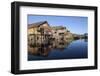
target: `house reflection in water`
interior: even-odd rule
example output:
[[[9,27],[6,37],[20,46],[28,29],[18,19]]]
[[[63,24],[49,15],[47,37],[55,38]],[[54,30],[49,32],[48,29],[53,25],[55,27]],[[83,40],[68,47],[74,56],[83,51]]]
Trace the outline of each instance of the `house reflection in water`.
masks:
[[[87,40],[87,34],[83,35],[72,34],[66,27],[62,26],[50,26],[47,21],[43,21],[41,22],[33,23],[28,25],[28,40],[27,38],[28,42],[28,58],[29,62],[31,60],[39,60],[54,59],[59,59],[63,58],[61,59],[70,58],[68,59],[73,58],[86,58],[87,56],[87,46],[83,46],[88,44],[86,44]],[[77,42],[71,42],[75,40]],[[71,43],[71,46],[68,45]],[[85,39],[85,41],[82,40],[83,39]],[[76,40],[80,39],[79,41]],[[80,48],[79,46],[80,44]],[[85,45],[84,43],[85,42]]]
[[[43,44],[38,44],[36,45],[35,43],[35,46],[28,46],[28,53],[29,53],[35,56],[40,56],[47,57],[50,53],[51,52],[54,50],[60,49],[58,50],[61,51],[62,51],[70,44],[71,40],[67,41],[69,42],[59,41],[60,42],[54,41],[49,42],[51,43]]]

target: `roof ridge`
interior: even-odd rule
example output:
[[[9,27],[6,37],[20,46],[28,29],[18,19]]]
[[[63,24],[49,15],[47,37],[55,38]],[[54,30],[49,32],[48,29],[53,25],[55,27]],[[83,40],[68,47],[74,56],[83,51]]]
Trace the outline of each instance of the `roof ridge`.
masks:
[[[37,22],[29,24],[28,25],[36,24],[37,23],[41,23],[39,22],[43,23],[48,21],[40,21],[38,22]]]
[[[38,27],[43,24],[45,23],[49,23],[46,21],[39,21],[41,22],[31,23],[33,24],[28,24],[28,28],[34,27]]]

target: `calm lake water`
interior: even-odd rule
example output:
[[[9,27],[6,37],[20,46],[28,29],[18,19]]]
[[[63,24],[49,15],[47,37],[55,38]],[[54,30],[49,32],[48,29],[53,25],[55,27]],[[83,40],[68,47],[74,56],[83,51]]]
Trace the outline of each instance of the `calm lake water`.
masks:
[[[87,40],[85,39],[79,39],[81,40],[77,40],[71,41],[70,40],[67,42],[54,42],[51,44],[47,44],[39,46],[33,47],[29,47],[28,52],[28,61],[39,60],[46,60],[61,59],[72,59],[87,58],[88,56],[88,47]]]

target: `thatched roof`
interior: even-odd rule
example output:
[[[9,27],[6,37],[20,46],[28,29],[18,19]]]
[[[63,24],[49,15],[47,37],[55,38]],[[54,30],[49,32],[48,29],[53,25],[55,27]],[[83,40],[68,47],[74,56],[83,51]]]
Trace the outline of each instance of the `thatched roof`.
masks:
[[[66,27],[60,26],[53,26],[50,28],[57,30],[66,29]]]
[[[42,22],[31,23],[33,24],[28,24],[28,28],[41,27],[39,26],[45,23],[47,23],[47,21],[40,21]]]

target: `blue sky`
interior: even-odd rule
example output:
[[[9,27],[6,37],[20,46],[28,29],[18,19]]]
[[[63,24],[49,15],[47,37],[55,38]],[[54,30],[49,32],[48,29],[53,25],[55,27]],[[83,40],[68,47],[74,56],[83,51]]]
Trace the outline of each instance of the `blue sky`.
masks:
[[[60,26],[61,25],[65,27],[69,30],[70,30],[70,32],[77,34],[83,34],[88,32],[88,17],[84,17],[74,16],[57,16],[43,15],[28,15],[28,24],[29,24],[41,21],[47,21],[48,22],[50,26]]]

